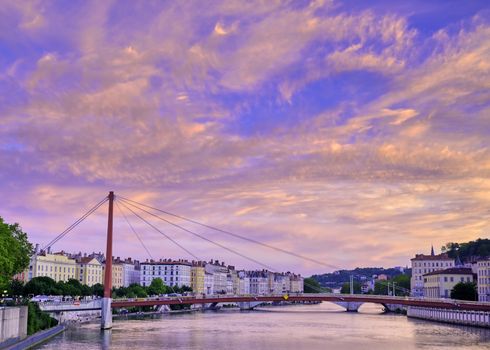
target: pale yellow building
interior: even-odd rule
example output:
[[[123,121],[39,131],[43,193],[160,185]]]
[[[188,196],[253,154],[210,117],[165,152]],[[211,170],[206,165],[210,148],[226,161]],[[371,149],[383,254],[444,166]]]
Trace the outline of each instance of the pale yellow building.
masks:
[[[474,275],[471,268],[459,267],[455,267],[442,270],[434,271],[423,275],[423,296],[427,298],[450,298],[451,292],[455,285],[461,282],[472,282],[474,279]]]
[[[113,260],[112,265],[112,287],[115,288],[119,288],[123,286],[124,286],[124,264],[120,261]],[[106,280],[105,279],[105,265],[106,264],[102,265],[103,269],[102,276],[102,281]]]
[[[201,294],[205,292],[204,282],[205,278],[205,270],[204,266],[200,265],[193,265],[191,268],[191,287],[194,293],[196,293]]]
[[[478,281],[477,279],[478,293],[479,301],[486,302],[490,302],[490,259],[485,259],[487,260],[482,260],[477,262],[477,275]]]
[[[59,254],[52,254],[44,253],[46,254],[34,255],[31,258],[27,279],[31,280],[32,278],[44,276],[49,277],[56,281],[67,281],[70,279],[76,279],[76,271],[77,265],[75,260],[67,257],[61,253]]]
[[[80,283],[90,286],[98,283],[101,284],[103,283],[103,272],[102,265],[97,259],[89,257],[83,257],[77,261],[77,276]]]

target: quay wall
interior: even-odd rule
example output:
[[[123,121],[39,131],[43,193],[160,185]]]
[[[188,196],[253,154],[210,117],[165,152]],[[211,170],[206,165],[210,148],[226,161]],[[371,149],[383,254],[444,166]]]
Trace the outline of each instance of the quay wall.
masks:
[[[427,320],[436,321],[461,325],[476,326],[481,327],[490,328],[490,312],[486,311],[468,311],[462,310],[442,309],[425,307],[412,306],[408,307],[407,316]]]
[[[0,348],[1,348],[7,345],[23,339],[27,336],[27,326],[28,310],[27,306],[18,306],[14,307],[0,307]]]

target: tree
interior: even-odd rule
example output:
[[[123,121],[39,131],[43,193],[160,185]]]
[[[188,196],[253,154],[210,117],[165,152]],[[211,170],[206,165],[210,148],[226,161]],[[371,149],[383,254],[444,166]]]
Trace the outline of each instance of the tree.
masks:
[[[32,245],[28,242],[27,234],[23,232],[19,224],[7,224],[0,216],[0,287],[5,288],[14,275],[23,271],[29,266],[29,261],[32,250]]]
[[[129,295],[130,293],[132,298],[133,297],[135,296],[139,298],[144,298],[148,296],[148,295],[144,287],[143,287],[138,284],[135,283],[128,286],[128,297],[130,297]]]
[[[351,283],[347,282],[342,285],[341,292],[343,294],[350,294],[350,284]],[[355,281],[353,283],[354,294],[360,294],[361,292],[361,285],[359,282]]]
[[[304,293],[319,293],[323,292],[323,289],[318,282],[314,278],[310,277],[304,279]]]
[[[459,283],[455,285],[451,291],[451,299],[465,300],[472,301],[477,301],[478,299],[477,286],[475,282],[459,282]]]
[[[92,295],[102,297],[104,293],[104,288],[102,284],[98,283],[93,285],[92,285],[91,289],[91,293]]]
[[[20,281],[16,279],[12,279],[8,287],[9,295],[16,297],[25,295],[24,294],[24,284]]]
[[[410,279],[409,275],[401,274],[394,277],[390,280],[384,280],[380,281],[380,280],[376,281],[375,284],[373,294],[378,295],[388,295],[388,284],[389,286],[389,290],[392,294],[393,288],[393,282],[395,283],[396,293],[394,293],[398,296],[406,296],[410,294]]]
[[[167,289],[162,279],[160,278],[157,278],[153,279],[150,285],[147,289],[148,294],[151,295],[156,295],[165,294],[167,290]]]
[[[50,277],[43,276],[41,277],[36,277],[31,279],[24,287],[24,293],[27,295],[31,294],[34,295],[62,295],[63,291],[59,284],[58,284]]]

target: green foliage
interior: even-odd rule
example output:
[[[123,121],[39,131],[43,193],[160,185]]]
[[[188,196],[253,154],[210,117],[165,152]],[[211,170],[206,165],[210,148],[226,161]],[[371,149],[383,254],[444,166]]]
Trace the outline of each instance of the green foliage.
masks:
[[[41,311],[37,303],[28,302],[28,312],[27,331],[28,335],[34,334],[38,331],[50,328],[57,325],[58,321],[55,319],[50,317],[48,314]]]
[[[16,297],[24,295],[24,285],[21,281],[14,279],[12,279],[7,289],[8,291],[9,296],[13,296]]]
[[[332,273],[328,273],[320,275],[316,275],[310,276],[314,279],[319,282],[321,286],[334,288],[341,287],[343,283],[350,280],[350,276],[353,275],[355,281],[360,281],[364,278],[371,279],[373,275],[378,275],[383,274],[387,275],[390,279],[398,275],[403,274],[398,269],[392,268],[387,269],[379,267],[367,267],[365,268],[358,268],[351,270],[339,270]],[[410,269],[405,271],[406,274],[411,275]]]
[[[477,286],[475,282],[459,282],[459,283],[455,285],[451,291],[451,299],[465,300],[472,301],[477,301],[478,299]]]
[[[52,278],[43,276],[44,277],[35,277],[24,286],[21,295],[27,296],[30,295],[59,295],[76,297],[89,296],[93,296],[91,295],[102,297],[103,295],[103,285],[99,284],[96,284],[92,286],[82,285],[77,279],[71,279],[66,282],[61,281],[55,282]]]
[[[322,288],[318,282],[314,278],[310,277],[304,279],[304,293],[318,293],[327,292],[332,291],[326,288]]]
[[[343,294],[350,294],[350,284],[351,283],[347,282],[342,285],[341,292]],[[359,282],[355,281],[353,283],[354,294],[360,294],[361,292],[361,285]]]
[[[95,284],[91,287],[91,294],[95,296],[102,297],[103,297],[104,289],[103,285],[99,283]]]
[[[161,278],[156,278],[154,279],[153,279],[150,285],[147,289],[148,294],[151,295],[157,295],[169,293],[170,288],[166,286]]]
[[[59,285],[50,277],[42,276],[44,277],[36,277],[31,279],[24,287],[24,294],[27,295],[31,294],[34,295],[61,295],[62,291],[59,289]]]
[[[14,274],[22,272],[29,266],[29,261],[32,250],[32,245],[28,242],[27,234],[22,231],[21,227],[17,224],[7,224],[0,216],[0,288],[5,288],[9,283]]]
[[[393,282],[395,282],[396,294],[398,296],[408,296],[410,293],[410,276],[403,274],[396,276],[390,280],[376,281],[375,284],[373,294],[378,295],[388,295],[388,285],[389,283],[390,292],[393,293]]]
[[[477,239],[476,241],[472,241],[464,243],[458,243],[450,242],[441,248],[442,252],[446,252],[451,258],[455,258],[459,256],[462,262],[470,262],[476,259],[490,256],[490,239]]]

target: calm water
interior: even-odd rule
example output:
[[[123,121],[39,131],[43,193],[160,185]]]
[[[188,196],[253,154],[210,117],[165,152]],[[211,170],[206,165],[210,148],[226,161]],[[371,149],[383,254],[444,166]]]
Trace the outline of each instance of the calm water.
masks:
[[[245,350],[278,349],[293,350],[331,349],[340,350],[363,349],[388,350],[413,349],[490,349],[490,330],[441,324],[411,319],[398,315],[378,314],[379,308],[374,305],[364,305],[359,314],[342,312],[334,304],[324,303],[319,305],[304,305],[264,308],[252,312],[225,311],[185,314],[161,315],[151,318],[115,320],[113,330],[108,332],[100,332],[98,323],[86,324],[65,332],[37,349],[81,349],[85,350],[100,349],[130,349],[134,350],[157,349],[222,349]]]

